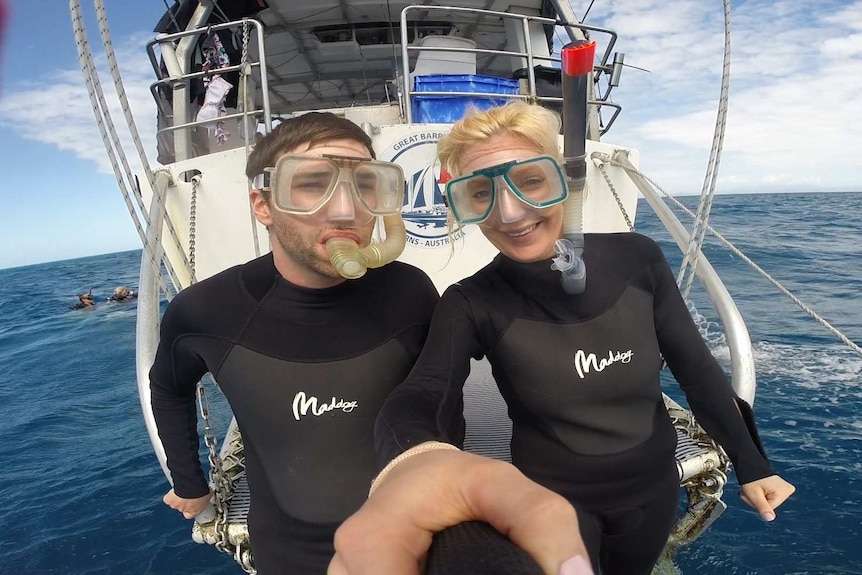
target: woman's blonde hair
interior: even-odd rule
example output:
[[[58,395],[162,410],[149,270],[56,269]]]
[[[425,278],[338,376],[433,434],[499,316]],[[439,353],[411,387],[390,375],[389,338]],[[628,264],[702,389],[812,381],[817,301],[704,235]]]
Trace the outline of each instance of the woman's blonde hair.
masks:
[[[454,177],[462,175],[461,157],[468,147],[478,144],[498,135],[511,135],[522,139],[526,142],[535,146],[540,155],[547,155],[555,158],[562,164],[562,156],[558,141],[558,136],[561,126],[561,119],[556,113],[541,106],[520,101],[515,101],[505,105],[481,111],[473,111],[454,124],[450,132],[442,137],[438,143],[438,156],[442,166]]]

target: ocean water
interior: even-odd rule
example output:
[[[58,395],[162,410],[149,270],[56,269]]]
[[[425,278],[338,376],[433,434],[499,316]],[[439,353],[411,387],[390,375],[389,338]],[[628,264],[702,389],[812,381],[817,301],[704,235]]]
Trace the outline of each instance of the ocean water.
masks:
[[[97,299],[106,299],[117,284],[135,287],[141,252],[133,251],[0,271],[0,443],[8,459],[0,474],[0,574],[241,574],[231,560],[208,546],[194,544],[189,537],[190,524],[160,502],[168,486],[149,447],[135,387],[134,358],[135,303],[101,303],[94,309],[69,311],[76,294],[92,286]],[[727,284],[747,322],[755,348],[759,386],[755,409],[761,434],[776,469],[799,489],[771,524],[765,524],[737,498],[734,479],[727,487],[728,510],[704,536],[676,558],[683,574],[719,575],[862,574],[862,358],[845,346],[716,241],[708,240],[705,253]],[[798,296],[857,343],[862,342],[862,193],[718,196],[710,223]],[[681,257],[647,206],[641,201],[637,230],[657,238],[676,267]],[[709,323],[706,335],[720,360],[728,355],[704,296],[696,292],[691,299]],[[226,411],[215,402],[214,416],[226,424]]]

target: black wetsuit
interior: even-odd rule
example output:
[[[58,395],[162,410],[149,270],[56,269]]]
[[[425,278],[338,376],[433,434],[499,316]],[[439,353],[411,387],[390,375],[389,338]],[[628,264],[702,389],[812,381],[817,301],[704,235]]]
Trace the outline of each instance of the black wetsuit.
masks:
[[[153,408],[177,495],[191,499],[207,494],[208,486],[199,464],[196,424],[195,384],[207,372],[211,373],[228,399],[243,437],[251,501],[248,522],[254,559],[259,574],[323,574],[333,553],[332,539],[336,526],[360,506],[377,471],[373,446],[373,424],[385,396],[406,377],[422,347],[438,293],[422,271],[398,262],[370,271],[362,278],[325,289],[306,289],[288,283],[276,272],[271,254],[211,277],[178,293],[164,315],[158,352],[150,374]]]
[[[587,272],[586,292],[576,297],[563,293],[559,273],[550,269],[550,260],[522,265],[501,255],[475,275],[448,288],[438,305],[424,350],[409,378],[389,396],[378,418],[375,439],[381,465],[413,445],[435,438],[460,442],[445,431],[458,416],[462,387],[469,372],[469,359],[487,356],[513,422],[512,461],[529,477],[567,497],[579,510],[582,532],[596,567],[602,554],[603,574],[635,575],[649,572],[663,547],[675,518],[680,487],[674,457],[676,435],[662,401],[659,377],[662,355],[680,384],[699,422],[729,452],[741,484],[773,474],[752,425],[740,416],[730,384],[698,333],[660,248],[644,235],[628,234],[586,234],[585,257]]]

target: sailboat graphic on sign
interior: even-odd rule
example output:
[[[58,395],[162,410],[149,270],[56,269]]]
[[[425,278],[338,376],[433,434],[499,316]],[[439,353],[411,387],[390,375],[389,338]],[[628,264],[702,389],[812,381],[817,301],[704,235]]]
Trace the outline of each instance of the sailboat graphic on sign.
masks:
[[[410,223],[413,232],[421,236],[439,236],[441,231],[446,229],[447,210],[443,200],[442,187],[439,181],[440,163],[436,161],[409,176],[406,183],[405,204],[402,211],[402,216],[406,224]],[[427,234],[422,234],[419,230],[425,230]]]
[[[441,165],[437,157],[437,143],[442,135],[441,131],[414,128],[402,133],[401,137],[382,151],[378,157],[382,160],[395,162],[402,167],[406,180],[402,217],[406,230],[408,247],[435,249],[446,246],[463,235],[460,228],[453,230],[451,235],[447,221],[448,210],[444,202],[444,195],[446,178],[441,178]]]

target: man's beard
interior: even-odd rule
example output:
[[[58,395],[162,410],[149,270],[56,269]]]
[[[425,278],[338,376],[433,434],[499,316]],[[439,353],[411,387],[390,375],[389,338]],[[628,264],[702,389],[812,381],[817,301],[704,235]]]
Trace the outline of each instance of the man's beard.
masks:
[[[317,250],[317,237],[313,238],[302,233],[285,221],[276,219],[273,223],[275,234],[275,241],[279,242],[282,248],[296,263],[305,267],[322,276],[335,279],[342,277],[328,259],[321,256]],[[363,230],[352,227],[350,229],[359,235],[364,246],[370,239],[364,237]],[[329,229],[348,229],[337,226],[330,226]]]

